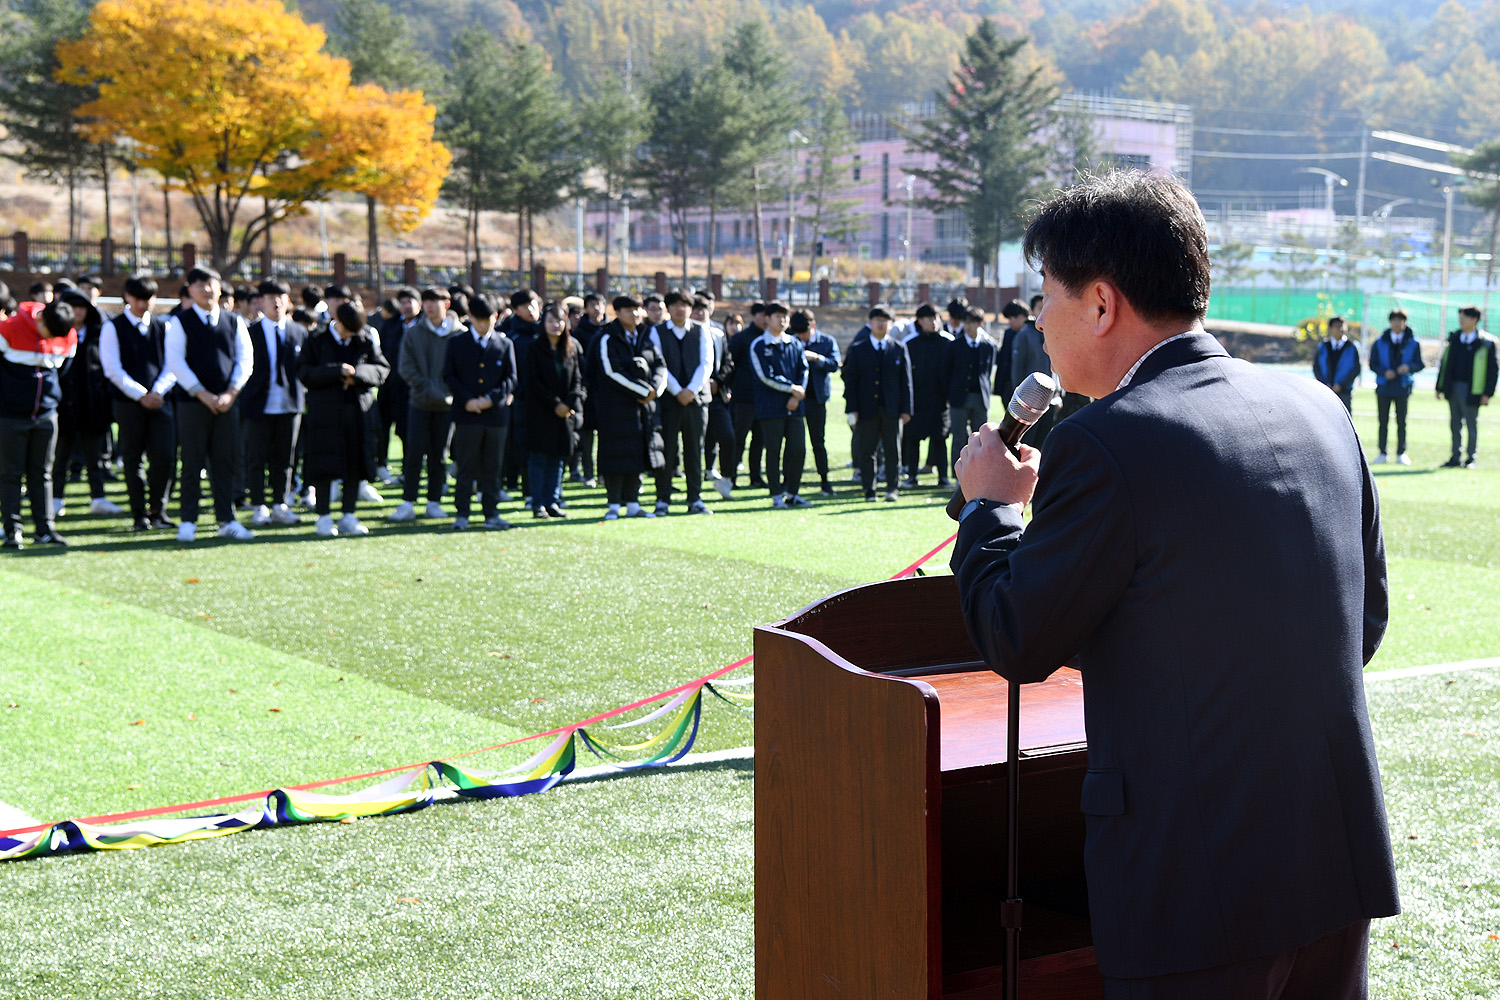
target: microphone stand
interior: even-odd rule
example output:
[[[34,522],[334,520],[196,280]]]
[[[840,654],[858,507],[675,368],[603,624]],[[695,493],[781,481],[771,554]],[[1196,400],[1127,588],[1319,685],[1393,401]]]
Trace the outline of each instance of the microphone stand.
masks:
[[[1019,761],[1020,683],[1008,680],[1007,741],[1006,775],[1007,779],[1006,894],[1001,904],[1001,923],[1006,933],[1004,994],[1005,1000],[1018,1000],[1019,946],[1023,904],[1019,894]]]

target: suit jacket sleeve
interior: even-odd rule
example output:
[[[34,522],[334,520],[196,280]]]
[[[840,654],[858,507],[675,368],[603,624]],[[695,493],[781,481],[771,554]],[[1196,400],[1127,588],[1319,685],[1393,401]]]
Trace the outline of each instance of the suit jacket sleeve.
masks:
[[[341,376],[341,364],[335,360],[322,361],[323,345],[320,340],[320,335],[314,335],[299,354],[297,377],[308,389],[316,389],[332,387],[340,384]]]
[[[374,388],[384,384],[390,373],[390,365],[381,350],[380,345],[375,336],[370,336],[368,346],[360,363],[355,365],[355,381],[367,388]],[[368,329],[367,334],[375,334],[374,329]]]
[[[895,345],[899,352],[898,356],[901,360],[901,401],[898,410],[898,414],[912,414],[914,409],[914,392],[911,360],[905,344]]]
[[[856,346],[851,346],[849,354],[845,358],[842,377],[846,407],[846,413],[857,413],[859,409],[859,395],[861,378],[859,358],[856,352]]]
[[[1387,626],[1389,614],[1389,600],[1385,553],[1379,513],[1378,493],[1369,468],[1363,462],[1362,525],[1365,577],[1363,632],[1363,661],[1367,666],[1380,645]]]
[[[495,406],[506,406],[506,399],[516,391],[519,381],[519,375],[514,344],[509,338],[502,336],[498,343],[503,344],[502,378],[496,388],[487,394]],[[534,343],[528,355],[537,353]]]
[[[964,618],[970,635],[990,667],[1007,678],[1023,683],[1041,681],[1073,657],[1125,594],[1134,572],[1135,546],[1132,506],[1121,470],[1097,437],[1070,422],[1055,425],[1047,441],[1047,459],[1039,482],[1031,524],[1023,530],[1021,514],[1011,506],[974,510],[961,524],[950,564],[958,581]]]

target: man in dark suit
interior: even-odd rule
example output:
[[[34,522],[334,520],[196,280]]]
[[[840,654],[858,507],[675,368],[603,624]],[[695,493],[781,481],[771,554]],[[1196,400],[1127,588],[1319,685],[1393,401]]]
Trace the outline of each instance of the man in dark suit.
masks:
[[[852,343],[843,370],[846,410],[857,433],[854,460],[861,479],[865,500],[872,501],[876,498],[875,452],[877,446],[883,447],[885,458],[886,488],[885,501],[898,500],[899,452],[900,429],[910,421],[912,409],[912,387],[910,361],[905,346],[890,333],[894,315],[883,305],[873,306],[868,315],[870,334],[866,340]]]
[[[903,429],[901,447],[907,487],[917,488],[919,471],[927,466],[935,468],[939,487],[949,487],[948,468],[950,460],[947,440],[950,429],[949,393],[954,357],[954,337],[940,328],[937,309],[929,303],[923,303],[916,310],[912,332],[903,340],[911,362],[911,374],[913,386],[912,419]],[[928,445],[925,467],[920,454],[924,441]]]
[[[119,428],[119,448],[134,530],[176,528],[164,513],[176,465],[176,439],[173,396],[175,378],[165,365],[165,322],[152,314],[158,287],[150,276],[133,276],[124,283],[125,309],[102,327],[100,342],[101,363],[113,395],[113,413]],[[148,458],[149,480],[143,469]]]
[[[1045,304],[1037,322],[1061,379],[1098,400],[1055,427],[1044,454],[1024,444],[1016,461],[990,424],[970,438],[957,466],[966,504],[952,561],[970,633],[992,667],[1015,682],[1039,681],[1075,657],[1083,676],[1090,763],[1080,799],[1087,826],[1085,861],[1094,944],[1107,998],[1364,998],[1369,919],[1398,912],[1394,867],[1361,674],[1384,634],[1388,608],[1384,553],[1374,485],[1351,422],[1338,399],[1317,384],[1231,359],[1201,327],[1211,286],[1204,220],[1191,195],[1177,180],[1120,171],[1059,192],[1030,223],[1023,250],[1044,276]],[[1035,491],[1034,516],[1024,531],[1021,511]]]
[[[820,495],[826,498],[835,496],[829,476],[829,463],[826,445],[826,409],[832,393],[831,376],[841,368],[840,352],[833,338],[817,329],[815,317],[810,309],[798,309],[792,313],[789,330],[802,343],[809,374],[806,397],[802,403],[816,469],[820,478]]]
[[[303,402],[302,384],[297,377],[299,355],[308,334],[306,328],[288,319],[291,307],[289,286],[283,281],[272,279],[261,282],[257,288],[260,319],[250,327],[254,366],[240,397],[245,458],[246,482],[254,511],[251,522],[256,528],[270,524],[293,525],[301,520],[286,502],[295,456]],[[266,499],[268,481],[271,503]]]
[[[999,347],[983,327],[983,312],[966,311],[953,344],[953,361],[948,393],[952,439],[951,460],[956,462],[960,451],[973,431],[977,430],[988,419]]]

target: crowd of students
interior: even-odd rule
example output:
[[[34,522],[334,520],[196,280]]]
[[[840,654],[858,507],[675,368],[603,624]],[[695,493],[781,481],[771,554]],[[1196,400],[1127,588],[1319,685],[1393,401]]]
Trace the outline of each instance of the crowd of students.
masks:
[[[80,462],[93,514],[128,516],[138,532],[175,531],[178,542],[195,541],[206,479],[218,536],[245,541],[260,527],[298,524],[311,508],[319,536],[364,535],[357,504],[382,502],[377,485],[401,489],[391,522],[447,518],[443,500],[452,498],[455,530],[510,528],[499,508],[518,493],[535,519],[567,518],[563,481],[605,486],[608,519],[667,516],[677,502],[687,514],[709,514],[705,483],[727,500],[742,486],[766,490],[774,508],[809,507],[802,480],[809,441],[821,497],[834,496],[825,437],[833,374],[841,371],[857,481],[866,500],[893,500],[930,468],[944,487],[961,444],[988,416],[991,398],[1047,364],[1040,337],[1021,303],[1006,305],[1007,328],[998,342],[985,331],[986,314],[956,298],[943,316],[928,304],[902,329],[889,309],[876,305],[844,356],[810,311],[772,300],[716,322],[713,297],[690,291],[613,298],[611,319],[599,294],[545,304],[528,288],[501,300],[464,286],[398,289],[373,317],[346,285],[303,289],[297,302],[279,279],[229,290],[210,268],[194,268],[169,312],[157,312],[158,286],[147,276],[129,278],[118,315],[103,315],[97,282],[40,284],[18,305],[0,285],[0,510],[6,548],[22,548],[22,486],[27,487],[36,545],[67,545],[55,522],[65,512],[70,463]],[[125,479],[128,509],[104,496],[112,454]],[[401,441],[401,476],[391,472],[391,436]],[[178,493],[177,522],[167,513],[174,482]],[[649,476],[654,496],[642,503],[641,476]]]

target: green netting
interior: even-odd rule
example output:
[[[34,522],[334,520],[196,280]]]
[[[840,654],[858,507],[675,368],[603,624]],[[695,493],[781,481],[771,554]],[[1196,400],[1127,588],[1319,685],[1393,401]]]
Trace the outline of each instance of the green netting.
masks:
[[[1494,326],[1488,317],[1490,301],[1484,293],[1467,290],[1444,293],[1439,291],[1368,293],[1359,290],[1323,291],[1312,289],[1258,288],[1226,288],[1213,290],[1208,313],[1209,318],[1277,324],[1298,325],[1309,319],[1340,315],[1353,324],[1367,321],[1374,333],[1384,329],[1389,312],[1397,306],[1407,312],[1409,325],[1419,338],[1436,338],[1457,327],[1457,310],[1472,303],[1486,312],[1486,326]]]

